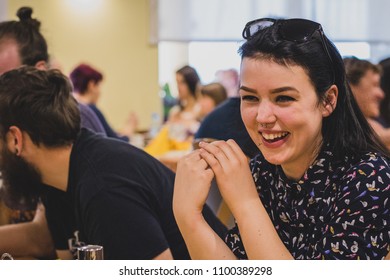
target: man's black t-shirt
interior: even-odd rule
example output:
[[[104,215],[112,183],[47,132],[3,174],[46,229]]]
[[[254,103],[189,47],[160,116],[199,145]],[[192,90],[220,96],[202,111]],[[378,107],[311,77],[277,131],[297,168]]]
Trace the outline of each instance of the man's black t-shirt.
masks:
[[[71,152],[67,193],[48,187],[44,201],[49,226],[55,243],[56,249],[61,250],[68,249],[68,240],[73,237],[74,232],[78,231],[80,240],[88,244],[103,245],[105,259],[152,259],[170,247],[174,259],[189,259],[189,255],[183,239],[175,221],[172,210],[172,202],[174,179],[174,173],[158,161],[141,150],[122,141],[104,137],[83,129],[73,147]],[[212,213],[206,205],[203,214],[211,226],[222,238],[226,234],[226,229]]]

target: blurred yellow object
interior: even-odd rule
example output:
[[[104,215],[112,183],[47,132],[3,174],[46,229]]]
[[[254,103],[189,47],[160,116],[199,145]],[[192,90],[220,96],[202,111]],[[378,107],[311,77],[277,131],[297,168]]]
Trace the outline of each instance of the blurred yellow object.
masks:
[[[9,224],[11,212],[9,208],[5,206],[3,202],[0,199],[0,226],[2,225]]]
[[[172,151],[188,151],[192,149],[192,138],[181,141],[176,140],[169,137],[169,127],[164,125],[159,132],[144,149],[146,152],[155,157],[159,157]]]

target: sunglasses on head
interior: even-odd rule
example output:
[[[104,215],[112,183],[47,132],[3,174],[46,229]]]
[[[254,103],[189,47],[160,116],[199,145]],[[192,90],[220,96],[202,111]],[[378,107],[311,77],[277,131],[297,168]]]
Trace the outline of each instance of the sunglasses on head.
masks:
[[[327,46],[325,39],[325,35],[322,28],[321,24],[310,20],[302,19],[282,19],[278,20],[270,18],[261,18],[248,22],[245,26],[242,33],[243,38],[247,40],[251,39],[254,35],[260,31],[270,27],[276,24],[279,33],[283,39],[289,41],[299,43],[307,42],[313,38],[315,34],[319,34],[322,46],[325,51],[331,66],[333,65],[333,61]],[[332,66],[333,83],[335,78],[334,75],[333,68]]]

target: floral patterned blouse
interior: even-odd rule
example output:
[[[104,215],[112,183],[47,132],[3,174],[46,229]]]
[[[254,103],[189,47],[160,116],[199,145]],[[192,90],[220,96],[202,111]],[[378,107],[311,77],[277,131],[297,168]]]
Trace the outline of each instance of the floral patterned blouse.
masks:
[[[341,164],[336,164],[331,151],[322,151],[314,163],[298,182],[289,180],[283,172],[280,166],[271,165],[260,155],[251,160],[250,165],[259,196],[281,239],[295,259],[383,259],[390,249],[390,169],[386,158],[370,152],[357,160],[347,159]],[[229,231],[225,241],[239,259],[248,259],[246,254],[237,225]]]

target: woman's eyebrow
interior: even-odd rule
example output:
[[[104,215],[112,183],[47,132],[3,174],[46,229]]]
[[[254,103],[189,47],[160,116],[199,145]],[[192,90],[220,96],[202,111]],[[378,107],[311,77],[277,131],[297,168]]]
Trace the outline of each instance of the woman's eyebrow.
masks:
[[[283,93],[281,92],[292,91],[299,92],[296,88],[288,86],[284,87],[273,89],[269,92],[272,94]],[[240,86],[240,89],[245,91],[257,94],[257,91],[255,89],[249,88],[245,86]]]
[[[271,93],[281,93],[287,91],[292,91],[299,92],[296,88],[287,86],[286,87],[282,87],[271,90]]]
[[[242,90],[253,93],[257,94],[257,91],[254,89],[249,88],[245,86],[243,86],[241,84],[240,89],[241,90]]]

